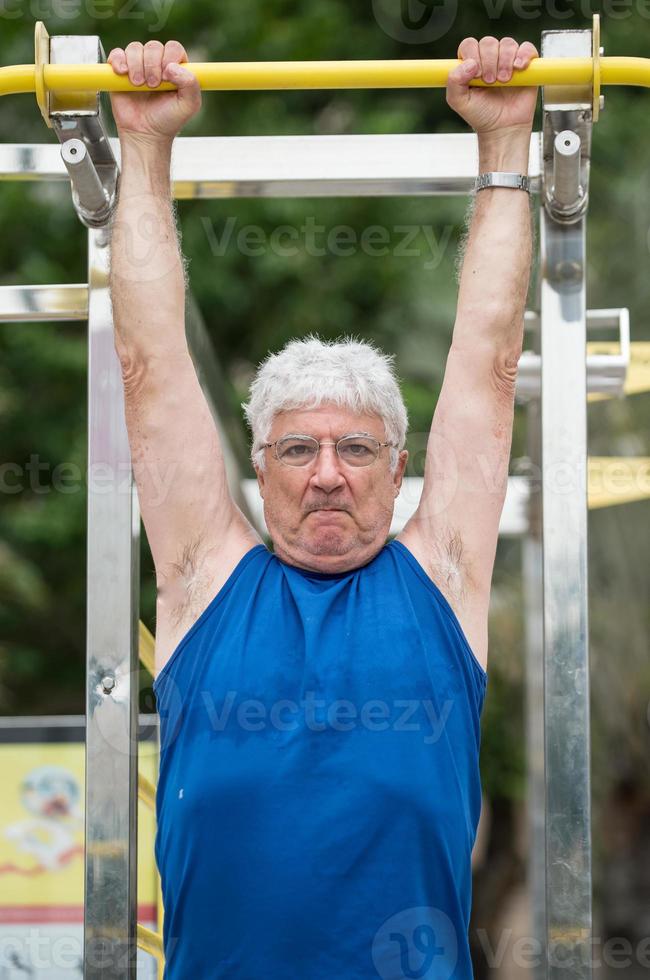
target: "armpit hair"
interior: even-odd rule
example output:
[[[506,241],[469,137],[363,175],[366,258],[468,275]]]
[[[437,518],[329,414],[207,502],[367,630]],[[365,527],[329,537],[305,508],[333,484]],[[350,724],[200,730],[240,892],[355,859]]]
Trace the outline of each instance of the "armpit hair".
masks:
[[[170,616],[173,627],[178,627],[189,618],[197,619],[207,605],[211,597],[209,592],[210,578],[207,572],[205,560],[206,556],[202,537],[198,537],[184,545],[177,561],[170,564],[178,584],[175,590],[175,600],[171,607]]]
[[[443,539],[438,543],[431,562],[434,579],[439,582],[443,590],[449,598],[461,604],[466,597],[467,565],[464,555],[464,545],[460,533],[456,530],[448,528]]]

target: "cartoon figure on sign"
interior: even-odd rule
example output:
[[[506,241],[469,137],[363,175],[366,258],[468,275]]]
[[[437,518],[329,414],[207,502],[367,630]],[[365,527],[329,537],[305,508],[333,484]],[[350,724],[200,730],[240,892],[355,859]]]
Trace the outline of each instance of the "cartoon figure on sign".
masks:
[[[21,801],[26,809],[32,816],[6,827],[4,831],[5,837],[14,842],[19,850],[33,855],[37,862],[31,869],[12,864],[0,865],[0,874],[13,873],[30,875],[59,870],[67,865],[78,855],[83,856],[83,846],[75,844],[74,837],[77,830],[83,826],[83,816],[79,807],[80,790],[75,778],[68,770],[55,766],[42,766],[32,770],[25,777],[21,786]]]

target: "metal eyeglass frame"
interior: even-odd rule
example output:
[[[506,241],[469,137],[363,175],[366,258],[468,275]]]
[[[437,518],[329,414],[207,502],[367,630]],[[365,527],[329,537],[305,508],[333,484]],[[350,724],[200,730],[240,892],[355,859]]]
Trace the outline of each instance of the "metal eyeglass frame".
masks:
[[[322,445],[328,445],[335,446],[337,457],[343,464],[351,468],[363,468],[373,465],[379,457],[379,452],[381,448],[389,446],[393,448],[398,448],[397,445],[391,442],[379,442],[371,433],[357,432],[353,432],[345,435],[335,442],[331,441],[318,441],[312,436],[306,434],[294,433],[288,433],[271,443],[264,443],[262,448],[270,448],[277,447],[278,443],[286,439],[297,439],[310,440],[317,444],[318,450],[314,458],[305,464],[293,464],[283,461],[278,455],[276,450],[273,455],[275,459],[283,465],[293,468],[305,468],[317,459]],[[361,437],[367,439],[372,439],[377,445],[378,449],[377,456],[369,463],[356,466],[348,462],[342,458],[338,450],[339,445],[342,441],[356,437]]]

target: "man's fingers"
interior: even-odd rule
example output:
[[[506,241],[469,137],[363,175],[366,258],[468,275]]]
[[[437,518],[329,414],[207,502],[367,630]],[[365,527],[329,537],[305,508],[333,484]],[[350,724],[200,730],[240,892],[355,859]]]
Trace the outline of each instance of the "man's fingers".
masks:
[[[119,73],[125,73],[128,69],[125,51],[121,48],[115,48],[111,50],[106,62],[110,63],[115,71]]]
[[[165,43],[163,59],[163,69],[172,62],[178,64],[189,61],[185,49],[181,43],[175,40],[171,40]]]
[[[463,62],[476,61],[479,69],[470,77],[482,77],[485,82],[490,83],[498,80],[504,82],[510,80],[514,69],[525,69],[532,59],[539,56],[535,45],[528,41],[519,44],[514,38],[507,36],[499,40],[491,35],[478,40],[473,37],[465,38],[458,47],[458,57]],[[448,77],[452,84],[462,84],[468,82],[463,73],[457,74],[455,69]]]
[[[480,40],[479,44],[480,60],[483,80],[488,83],[495,81],[497,76],[497,72],[499,51],[499,42],[495,37],[487,36]]]
[[[162,80],[171,81],[180,89],[186,89],[185,98],[200,99],[200,87],[195,75],[182,66],[180,62],[187,62],[187,52],[181,43],[175,40],[168,41],[164,46],[160,41],[152,39],[144,44],[133,40],[125,49],[117,48],[111,50],[108,60],[113,66],[115,71],[128,72],[130,81],[137,86],[146,82],[149,87],[157,88]]]
[[[152,39],[144,44],[143,55],[143,60],[145,79],[148,86],[153,87],[157,87],[161,80],[162,69],[161,64],[164,47],[160,41]]]
[[[479,44],[478,40],[472,36],[463,40],[458,48],[457,54],[462,63],[449,73],[447,83],[447,102],[455,107],[464,101],[468,96],[467,86],[472,78],[480,76],[481,70]]]
[[[501,38],[499,46],[497,76],[498,80],[503,82],[509,80],[512,75],[514,59],[518,51],[519,45],[512,37]]]
[[[535,45],[530,42],[526,41],[519,46],[514,63],[514,68],[526,68],[532,59],[539,57],[539,55]]]
[[[141,85],[144,81],[144,62],[143,47],[140,42],[130,42],[125,49],[125,53],[127,61],[129,77],[130,81],[136,85]]]
[[[463,40],[459,46],[457,53],[457,57],[462,60],[474,59],[480,66],[480,58],[479,43],[477,39],[473,37],[468,37]]]

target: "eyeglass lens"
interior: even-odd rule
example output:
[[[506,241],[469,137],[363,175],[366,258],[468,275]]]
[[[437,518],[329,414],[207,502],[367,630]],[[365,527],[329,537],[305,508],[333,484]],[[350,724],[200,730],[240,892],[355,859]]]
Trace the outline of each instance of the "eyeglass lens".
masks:
[[[349,465],[357,467],[369,465],[378,457],[380,445],[373,437],[357,436],[352,435],[339,440],[336,447],[340,459]],[[319,445],[316,439],[309,437],[298,437],[288,436],[278,440],[276,448],[277,455],[281,462],[294,466],[302,466],[307,465],[315,459],[319,450]]]

